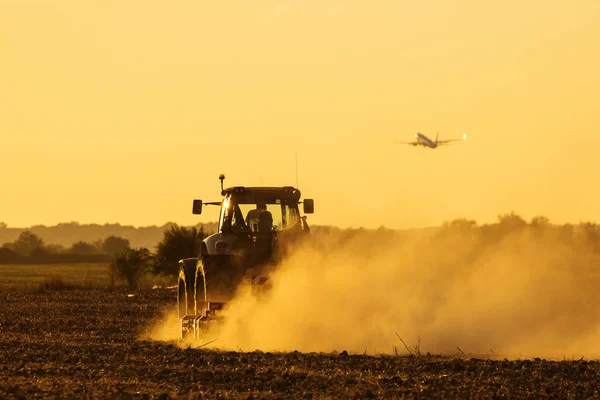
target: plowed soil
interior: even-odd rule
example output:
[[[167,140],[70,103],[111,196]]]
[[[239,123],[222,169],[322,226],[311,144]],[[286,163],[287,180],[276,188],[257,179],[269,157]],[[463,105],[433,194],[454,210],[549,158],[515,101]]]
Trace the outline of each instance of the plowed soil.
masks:
[[[165,308],[175,306],[176,293],[171,289],[143,291],[130,298],[122,291],[78,290],[30,292],[18,291],[0,293],[0,398],[278,398],[517,398],[599,398],[600,367],[597,361],[500,360],[430,356],[385,356],[349,355],[344,351],[340,353],[303,353],[227,352],[181,347],[174,343],[139,340],[140,336],[153,320],[162,317]]]

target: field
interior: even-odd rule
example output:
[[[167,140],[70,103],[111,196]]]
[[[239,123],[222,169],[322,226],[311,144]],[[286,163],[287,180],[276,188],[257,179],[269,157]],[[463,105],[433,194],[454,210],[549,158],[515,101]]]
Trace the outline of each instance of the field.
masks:
[[[96,287],[103,287],[109,285],[109,264],[101,263],[95,264],[55,264],[33,265],[0,265],[0,288],[7,289],[27,289],[38,288],[46,282],[61,280],[66,284],[89,288]]]
[[[461,357],[347,354],[342,348],[333,353],[270,353],[252,349],[227,352],[180,346],[175,342],[153,341],[142,339],[152,323],[164,318],[166,310],[175,307],[176,292],[172,289],[146,289],[133,294],[121,289],[17,290],[0,289],[0,398],[194,398],[198,397],[259,398],[291,397],[298,398],[342,397],[347,398],[532,398],[582,398],[599,397],[600,367],[598,362],[585,360],[551,361],[536,359],[514,360],[498,360]]]
[[[126,287],[126,282],[119,278],[111,282],[111,277],[108,263],[85,263],[81,264],[64,264],[0,265],[0,290],[34,290],[49,287],[57,288],[64,287],[88,289],[97,289],[111,287]],[[159,278],[149,274],[140,279],[140,288],[150,288],[155,285],[166,286],[174,284],[174,279],[168,280]]]

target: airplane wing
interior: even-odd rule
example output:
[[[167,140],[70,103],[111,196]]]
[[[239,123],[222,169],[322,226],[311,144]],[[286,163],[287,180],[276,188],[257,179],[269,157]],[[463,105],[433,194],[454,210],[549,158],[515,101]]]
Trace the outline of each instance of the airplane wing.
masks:
[[[442,145],[447,144],[451,142],[460,141],[465,140],[467,136],[466,133],[459,139],[454,139],[442,140],[438,140],[437,143],[438,145]]]
[[[411,145],[415,146],[419,144],[419,142],[417,141],[410,142],[406,142],[398,141],[396,139],[395,143],[398,144],[404,144]]]

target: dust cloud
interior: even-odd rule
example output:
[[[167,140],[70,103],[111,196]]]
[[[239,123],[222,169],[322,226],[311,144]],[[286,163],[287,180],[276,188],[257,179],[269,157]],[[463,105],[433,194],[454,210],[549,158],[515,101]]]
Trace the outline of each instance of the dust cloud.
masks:
[[[174,305],[163,312],[162,317],[154,321],[140,333],[138,339],[143,340],[170,341],[174,341],[179,339],[181,335],[181,329],[175,305]],[[192,343],[188,341],[190,345]]]
[[[478,227],[467,221],[457,221],[426,237],[416,238],[391,231],[353,231],[349,234],[323,235],[328,247],[326,252],[304,247],[285,260],[271,276],[273,287],[264,299],[253,296],[247,286],[243,286],[225,314],[226,322],[211,337],[219,339],[207,347],[231,350],[326,352],[346,350],[351,353],[384,354],[409,354],[401,338],[412,351],[451,355],[462,354],[487,357],[597,358],[600,354],[598,305],[600,281],[600,259],[592,241],[577,231],[565,233],[561,227],[528,225],[508,228],[502,224]],[[174,325],[175,338],[179,331],[176,318],[168,323]]]

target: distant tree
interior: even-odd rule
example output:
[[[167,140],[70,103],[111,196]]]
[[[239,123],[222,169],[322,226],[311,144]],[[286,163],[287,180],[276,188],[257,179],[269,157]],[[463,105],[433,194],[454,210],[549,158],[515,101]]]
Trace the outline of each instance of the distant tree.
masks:
[[[0,222],[0,229],[4,229],[8,228],[8,226],[5,222],[1,221]]]
[[[536,216],[532,218],[530,225],[535,228],[545,228],[549,227],[550,223],[548,218],[544,216]]]
[[[554,231],[551,231],[552,226],[551,225],[548,218],[544,216],[537,216],[533,217],[529,226],[533,232],[536,238],[541,239],[547,234]]]
[[[47,252],[51,254],[60,254],[65,252],[65,247],[61,245],[55,244],[48,244],[50,245],[45,245],[44,248],[46,251]]]
[[[121,237],[113,236],[109,236],[103,241],[102,246],[102,250],[107,254],[114,256],[125,251],[130,248],[130,244],[129,240]]]
[[[573,225],[571,224],[565,224],[561,226],[560,226],[558,230],[558,236],[561,242],[568,245],[573,245],[574,233],[575,230]]]
[[[599,229],[599,226],[592,222],[581,222],[578,227],[581,232],[587,237],[590,237],[593,241],[597,241],[600,237],[598,229]]]
[[[588,246],[596,251],[600,251],[600,233],[598,225],[592,222],[581,222],[578,227],[578,234],[579,242],[584,245]]]
[[[523,230],[528,225],[526,221],[519,215],[513,211],[507,214],[502,214],[498,216],[498,225],[501,234],[515,233]]]
[[[33,259],[38,260],[42,262],[46,261],[50,256],[51,253],[44,247],[39,247],[41,248],[37,248],[30,253],[30,257]]]
[[[477,226],[476,220],[471,220],[464,218],[458,218],[444,223],[441,228],[449,229],[455,231],[461,232],[471,230]]]
[[[22,256],[29,256],[34,251],[43,248],[44,244],[41,238],[34,234],[30,230],[26,230],[21,233],[16,241],[12,243],[12,249],[17,253]]]
[[[101,239],[94,241],[91,243],[96,249],[97,253],[105,253],[103,249],[103,242],[105,242]]]
[[[141,248],[133,249],[129,248],[122,252],[115,255],[115,258],[111,264],[111,272],[127,280],[130,289],[135,290],[138,288],[139,280],[144,273],[150,268],[151,262],[151,256],[149,250],[145,248]]]
[[[6,264],[11,263],[15,263],[19,260],[19,256],[15,251],[8,247],[4,246],[0,248],[0,263]]]
[[[188,228],[176,225],[173,225],[164,231],[162,240],[157,246],[155,258],[154,272],[158,274],[169,275],[176,275],[178,272],[178,261],[183,258],[194,257],[199,256],[202,241],[207,235],[202,228],[199,229],[195,227]]]
[[[468,238],[473,238],[477,231],[477,225],[476,221],[463,218],[458,218],[453,220],[444,222],[437,232],[434,238],[437,240],[464,240]]]
[[[83,255],[88,255],[97,254],[97,247],[92,244],[86,242],[80,241],[78,241],[73,244],[69,250],[69,253]]]

